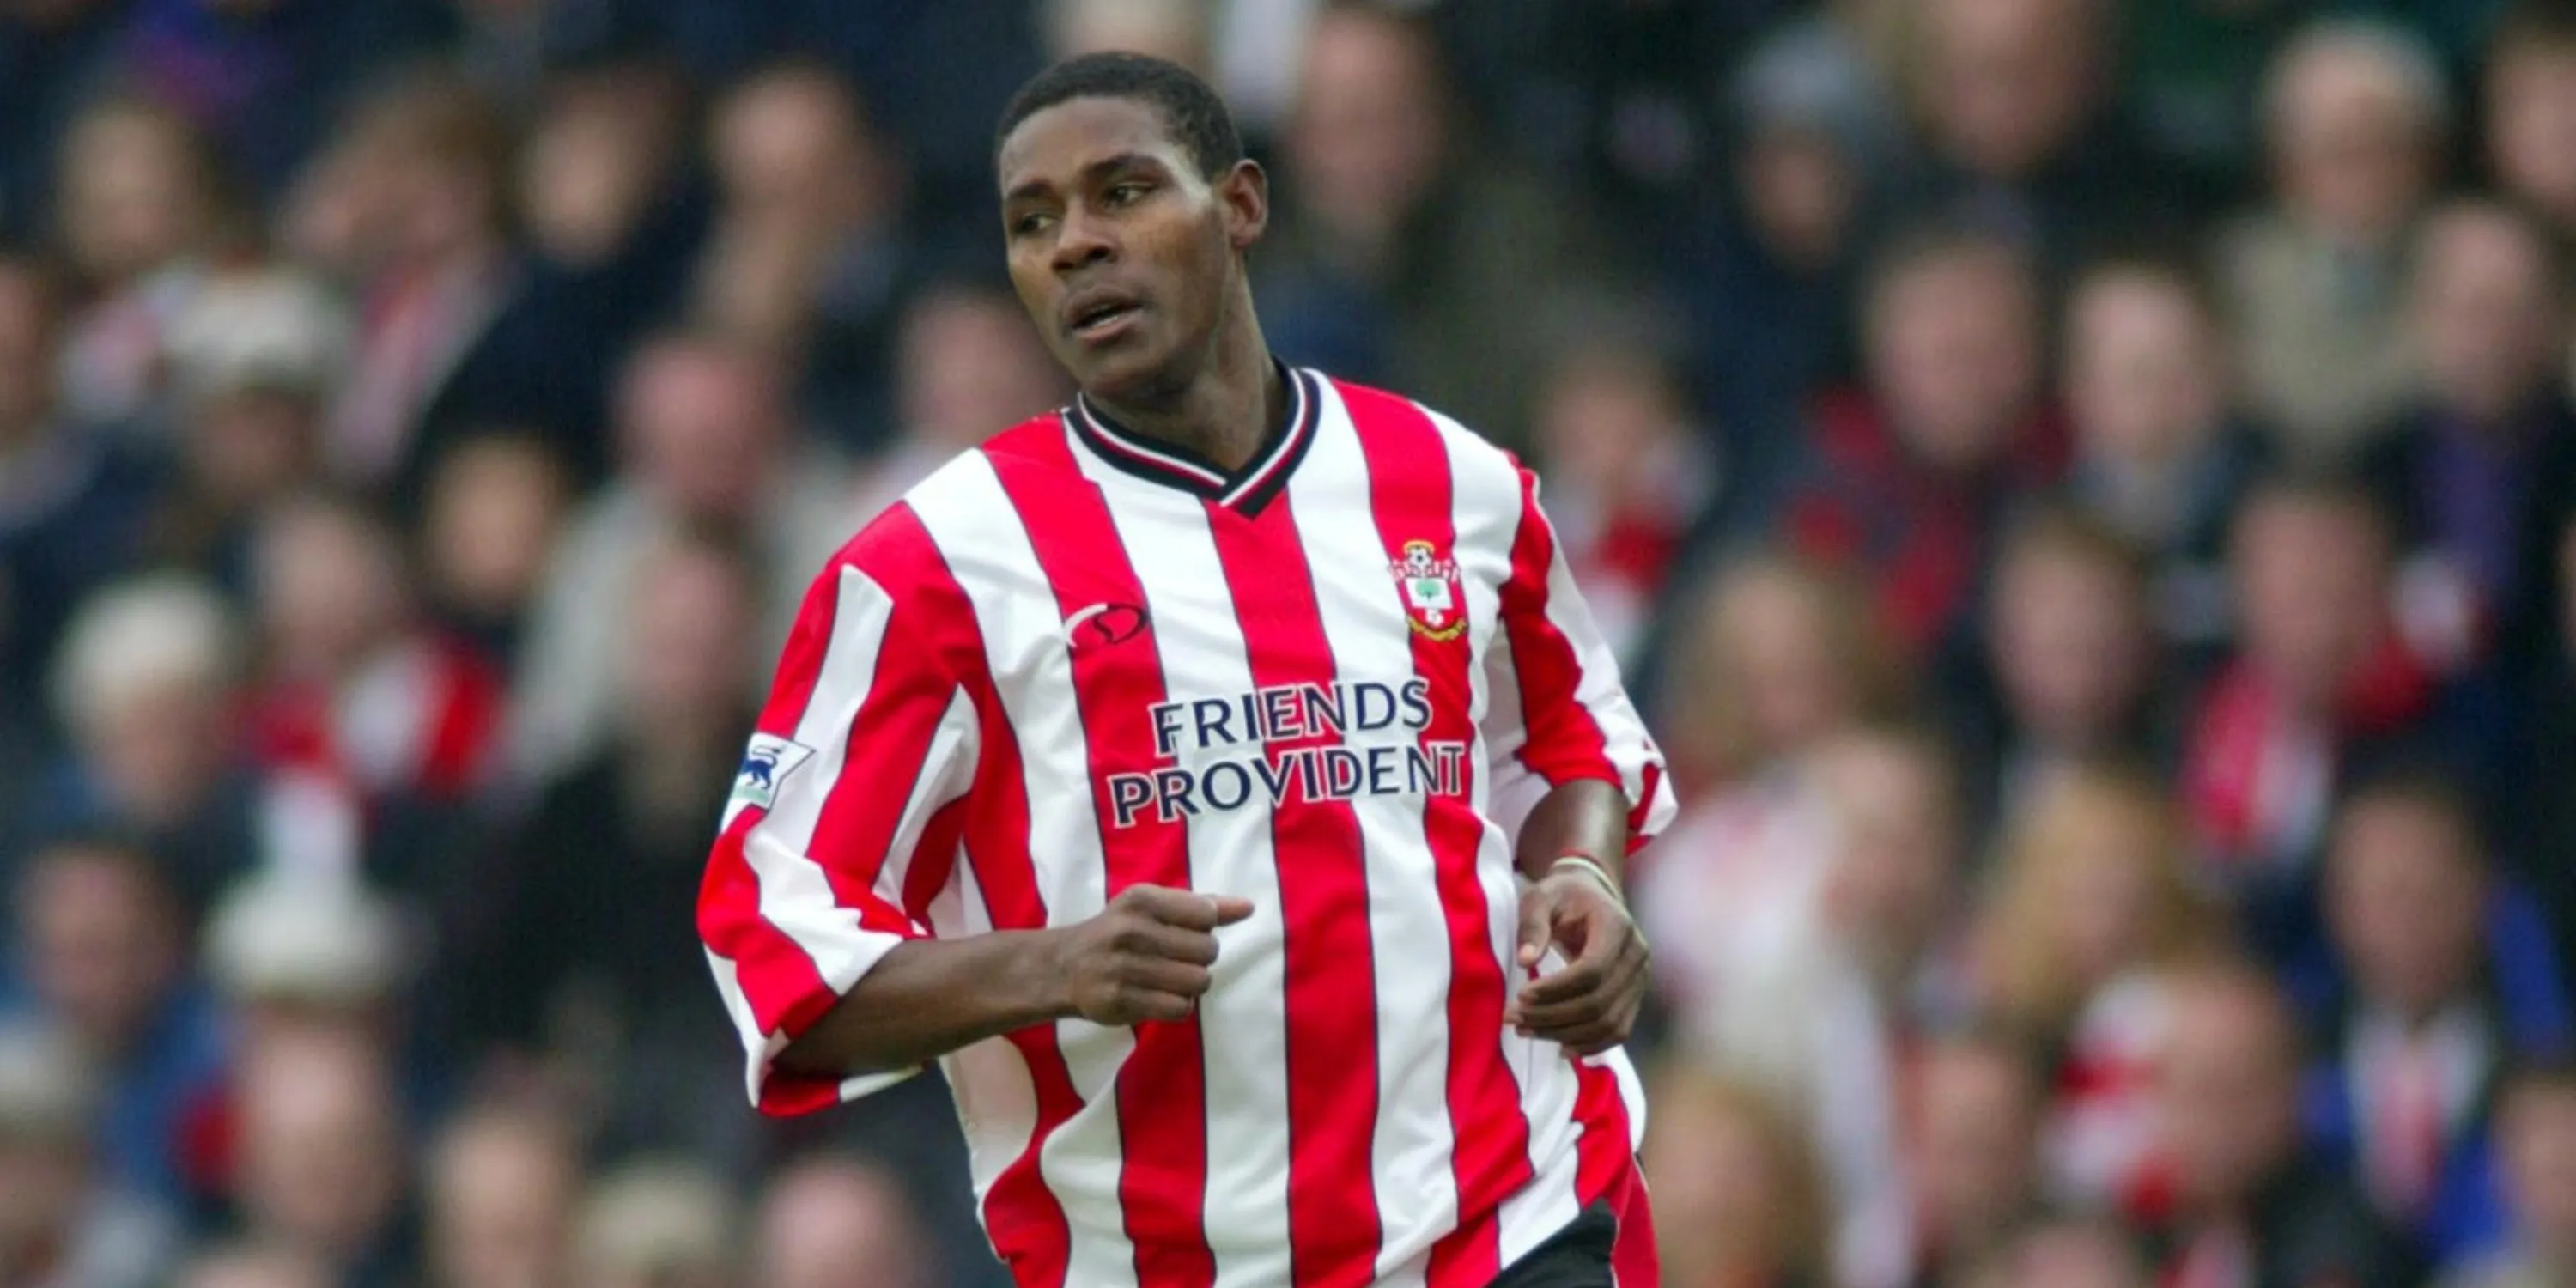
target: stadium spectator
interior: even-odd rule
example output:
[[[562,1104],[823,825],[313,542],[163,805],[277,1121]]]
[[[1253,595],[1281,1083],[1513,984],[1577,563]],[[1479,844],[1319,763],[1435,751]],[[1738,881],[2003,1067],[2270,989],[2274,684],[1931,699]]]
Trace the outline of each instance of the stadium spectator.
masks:
[[[2562,238],[2576,233],[2576,15],[2551,0],[2527,0],[2509,6],[2496,25],[2486,52],[2481,101],[2486,120],[2485,159],[2487,169],[2504,192],[2540,218]]]
[[[2176,261],[2116,256],[2094,261],[2077,274],[2063,307],[2062,383],[2073,435],[2072,499],[2144,550],[2152,562],[2151,606],[2158,632],[2190,661],[2218,648],[2231,629],[2223,570],[2227,526],[2239,498],[2264,461],[2263,439],[2234,412],[2236,380],[2217,301],[2195,271]]]
[[[2285,454],[2307,461],[2348,457],[2401,404],[2410,385],[2401,318],[2400,275],[2407,234],[2439,176],[2438,152],[2450,123],[2442,68],[2433,53],[2403,28],[2348,18],[2328,18],[2303,29],[2279,52],[2262,88],[2261,115],[2271,163],[2271,204],[2226,229],[2217,242],[2249,403]]]
[[[2370,1194],[2384,1218],[2410,1233],[2437,1259],[2448,1260],[2489,1245],[2502,1231],[2485,1119],[2499,1075],[2517,1055],[2564,1049],[2572,1034],[2558,963],[2516,896],[2493,880],[2474,813],[2456,787],[2434,776],[2392,777],[2359,788],[2340,809],[2326,873],[2325,901],[2344,989],[2319,1026],[2328,1038],[2309,1095],[2313,1135]]]
[[[190,1260],[173,1281],[177,1288],[334,1288],[334,1281],[326,1267],[314,1258],[276,1246],[244,1242],[222,1246]]]
[[[1834,1222],[1827,1184],[1801,1117],[1760,1086],[1678,1063],[1659,1072],[1649,1095],[1657,1108],[1644,1148],[1644,1164],[1656,1179],[1657,1231],[1664,1283],[1671,1288],[1814,1288],[1835,1282],[1829,1239]]]
[[[383,1051],[354,1031],[316,1029],[266,1044],[240,1072],[238,1136],[233,1176],[234,1224],[243,1237],[287,1248],[329,1267],[336,1282],[360,1288],[395,1284],[412,1263],[410,1231],[406,1228],[407,1148],[389,1060]]]
[[[707,331],[667,333],[645,344],[628,363],[618,398],[623,474],[583,504],[557,542],[528,627],[517,672],[513,760],[521,777],[537,781],[572,764],[595,747],[606,726],[623,645],[619,606],[630,602],[636,569],[661,538],[679,528],[702,527],[749,545],[763,568],[760,627],[749,643],[754,655],[767,656],[786,636],[811,574],[848,535],[849,485],[831,458],[809,443],[799,444],[780,370],[761,351]]]
[[[475,644],[486,655],[507,664],[517,658],[524,628],[545,574],[547,556],[567,522],[574,502],[566,464],[538,436],[502,429],[459,437],[431,469],[415,544],[428,604],[438,623]]]
[[[1986,1257],[1968,1267],[1957,1281],[1963,1288],[2147,1288],[2152,1281],[2133,1235],[2113,1219],[2081,1214],[2052,1214],[2034,1218],[2010,1232]]]
[[[2035,1206],[2040,1193],[2039,1134],[2044,1097],[2042,1075],[2031,1053],[2014,1037],[1999,1031],[1966,1030],[1932,1037],[1908,1061],[1906,1165],[1916,1251],[1915,1285],[1955,1283],[1960,1271],[1991,1254]]]
[[[1626,667],[1634,665],[1649,611],[1658,598],[1691,526],[1713,494],[1715,463],[1694,424],[1674,374],[1647,341],[1605,336],[1564,353],[1551,364],[1534,410],[1537,461],[1548,482],[1548,505],[1564,556],[1605,640]]]
[[[2495,1095],[2490,1147],[2501,1163],[2501,1186],[2512,1226],[2503,1242],[2456,1263],[2440,1282],[2444,1288],[2539,1288],[2562,1281],[2576,1261],[2576,1070],[2562,1058],[2529,1063],[2506,1074]]]
[[[86,600],[67,633],[53,680],[55,703],[69,736],[67,756],[40,780],[22,787],[22,844],[65,830],[116,828],[143,837],[182,899],[192,922],[224,885],[257,863],[263,834],[258,808],[262,793],[233,728],[246,651],[235,616],[213,591],[194,579],[153,573],[102,589]]]
[[[735,1204],[719,1180],[688,1163],[666,1159],[645,1159],[624,1164],[599,1179],[585,1197],[576,1221],[573,1288],[727,1288],[736,1282]]]
[[[1599,309],[1602,278],[1615,258],[1575,204],[1547,192],[1506,157],[1484,152],[1459,119],[1434,32],[1421,20],[1373,3],[1335,0],[1320,7],[1307,38],[1294,111],[1286,127],[1276,205],[1256,264],[1265,333],[1283,358],[1403,389],[1511,448],[1528,447],[1534,390],[1547,358]]]
[[[719,206],[692,287],[697,316],[739,340],[785,357],[823,426],[847,449],[872,449],[891,433],[891,365],[910,261],[920,249],[903,225],[907,179],[902,158],[881,134],[852,85],[824,65],[790,64],[760,72],[734,87],[716,107],[708,135]]]
[[[407,928],[384,899],[339,875],[288,870],[266,872],[233,888],[215,909],[204,934],[202,971],[224,1004],[235,1069],[254,1063],[271,1042],[292,1041],[312,1030],[344,1032],[390,1046],[405,1037],[404,995],[414,957]]]
[[[189,123],[176,113],[142,100],[107,98],[92,105],[73,122],[64,138],[55,214],[58,232],[86,302],[67,322],[62,343],[62,397],[66,413],[83,422],[134,425],[158,400],[167,335],[201,283],[223,216],[212,157]]]
[[[560,1288],[569,1281],[573,1212],[580,1193],[579,1151],[562,1122],[529,1110],[496,1106],[465,1110],[447,1124],[427,1147],[424,1186],[428,1274],[421,1281],[424,1288]]]
[[[1193,0],[1038,0],[1048,58],[1059,61],[1092,52],[1120,50],[1162,58],[1207,77],[1213,73],[1209,14]]]
[[[2517,672],[2545,648],[2550,631],[2546,610],[2555,538],[2563,519],[2576,512],[2576,412],[2564,388],[2569,278],[2548,233],[2512,208],[2486,201],[2460,201],[2429,213],[2416,242],[2410,294],[2411,332],[2423,380],[2414,405],[2372,455],[2371,470],[2409,556],[2403,624],[2420,654],[2458,670],[2497,660]]]
[[[1866,388],[1827,394],[1813,409],[1805,458],[1793,466],[1771,518],[1793,547],[1812,556],[1847,562],[1869,576],[1883,617],[1912,656],[1930,657],[1964,624],[2003,512],[2023,490],[2053,483],[2062,466],[2061,427],[2045,402],[2040,304],[2033,265],[2015,242],[1970,229],[1934,226],[1902,237],[1883,254],[1869,280],[1862,322]]]
[[[876,1165],[853,1159],[814,1157],[789,1166],[768,1185],[752,1224],[757,1239],[750,1288],[928,1288],[939,1279],[933,1257],[900,1180]]]
[[[2306,1147],[2300,1133],[2298,1031],[2285,1000],[2270,980],[2249,967],[2227,964],[2182,968],[2164,979],[2170,1013],[2153,1074],[2158,1151],[2165,1172],[2127,1197],[2129,1209],[2149,1230],[2156,1272],[2169,1283],[2306,1284],[2330,1279],[2362,1288],[2401,1288],[2416,1281],[2417,1259],[2408,1244],[2376,1219],[2366,1199]]]
[[[15,887],[19,952],[16,1009],[56,1026],[86,1069],[85,1079],[98,1098],[95,1123],[98,1167],[113,1184],[156,1201],[179,1203],[206,1181],[200,1128],[217,1105],[226,1048],[220,1015],[203,989],[187,975],[187,932],[175,890],[146,854],[113,840],[74,839],[38,851]]]
[[[0,1206],[0,1282],[32,1288],[152,1288],[176,1250],[178,1228],[167,1211],[122,1190],[95,1167],[91,1137],[96,1092],[74,1043],[51,1031],[27,1025],[0,1026],[0,1193],[9,1196]]]
[[[1995,554],[1980,654],[1945,686],[1952,738],[1967,787],[1974,834],[1983,837],[2028,797],[2087,760],[2128,757],[2161,760],[2168,738],[2157,722],[2158,651],[2150,619],[2145,566],[2120,538],[2077,512],[2040,510],[2015,523]]]
[[[926,287],[907,304],[896,347],[895,402],[899,432],[868,461],[860,477],[849,525],[853,532],[958,453],[1047,408],[1065,403],[1069,392],[1015,298],[999,289],[959,283]]]
[[[536,118],[526,126],[515,168],[515,198],[530,252],[549,268],[571,274],[631,275],[642,306],[659,306],[678,282],[677,266],[654,267],[629,263],[640,250],[668,250],[673,200],[689,151],[687,86],[657,60],[630,59],[562,70],[547,79]],[[592,319],[613,337],[631,337],[631,326],[604,315]]]

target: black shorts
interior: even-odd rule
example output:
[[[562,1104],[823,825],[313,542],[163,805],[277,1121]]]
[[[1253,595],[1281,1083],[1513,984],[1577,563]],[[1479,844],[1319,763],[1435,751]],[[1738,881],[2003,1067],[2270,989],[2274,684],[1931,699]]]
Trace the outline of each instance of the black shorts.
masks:
[[[1583,1209],[1575,1220],[1502,1273],[1492,1284],[1492,1288],[1613,1288],[1612,1255],[1618,1232],[1618,1220],[1606,1202],[1597,1202]]]

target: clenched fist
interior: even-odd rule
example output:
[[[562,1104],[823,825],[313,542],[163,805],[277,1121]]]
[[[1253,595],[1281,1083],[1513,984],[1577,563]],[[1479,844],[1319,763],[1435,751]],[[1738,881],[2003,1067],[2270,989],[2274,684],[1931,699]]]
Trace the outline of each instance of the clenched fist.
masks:
[[[1105,1026],[1130,1026],[1148,1021],[1185,1019],[1209,988],[1219,951],[1214,929],[1245,920],[1254,908],[1248,900],[1140,884],[1122,891],[1098,915],[1065,931],[1055,960],[1073,1012]]]

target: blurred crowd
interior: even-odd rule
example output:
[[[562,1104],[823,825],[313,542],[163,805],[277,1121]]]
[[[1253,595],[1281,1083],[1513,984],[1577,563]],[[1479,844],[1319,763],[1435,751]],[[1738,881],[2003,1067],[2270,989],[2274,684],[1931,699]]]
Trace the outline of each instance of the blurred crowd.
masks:
[[[1582,583],[1672,759],[1685,817],[1635,864],[1633,899],[1658,949],[1648,1160],[1671,1288],[2563,1288],[2576,1283],[2576,348],[2576,4],[2516,0],[0,0],[0,1288],[906,1288],[1003,1282],[977,1239],[957,1133],[936,1078],[810,1121],[759,1120],[692,933],[697,877],[755,705],[804,583],[847,535],[949,455],[1069,394],[1002,279],[988,157],[1001,99],[1051,57],[1112,46],[1175,57],[1220,84],[1274,176],[1274,224],[1251,260],[1267,333],[1283,356],[1440,405],[1532,462]]]

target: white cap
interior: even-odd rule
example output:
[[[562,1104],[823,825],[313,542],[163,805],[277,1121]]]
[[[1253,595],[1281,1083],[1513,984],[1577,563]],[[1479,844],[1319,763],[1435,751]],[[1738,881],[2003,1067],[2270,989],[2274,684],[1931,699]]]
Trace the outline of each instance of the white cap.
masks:
[[[270,875],[252,879],[226,895],[215,911],[206,932],[207,968],[219,988],[231,998],[251,1002],[296,1002],[332,1007],[362,1007],[385,1000],[401,982],[405,957],[401,926],[388,904],[352,880],[298,874]]]
[[[333,391],[352,360],[354,330],[348,314],[328,290],[313,279],[294,271],[271,269],[210,279],[172,324],[167,344],[178,390],[191,402],[251,388],[280,389],[322,399]]]

